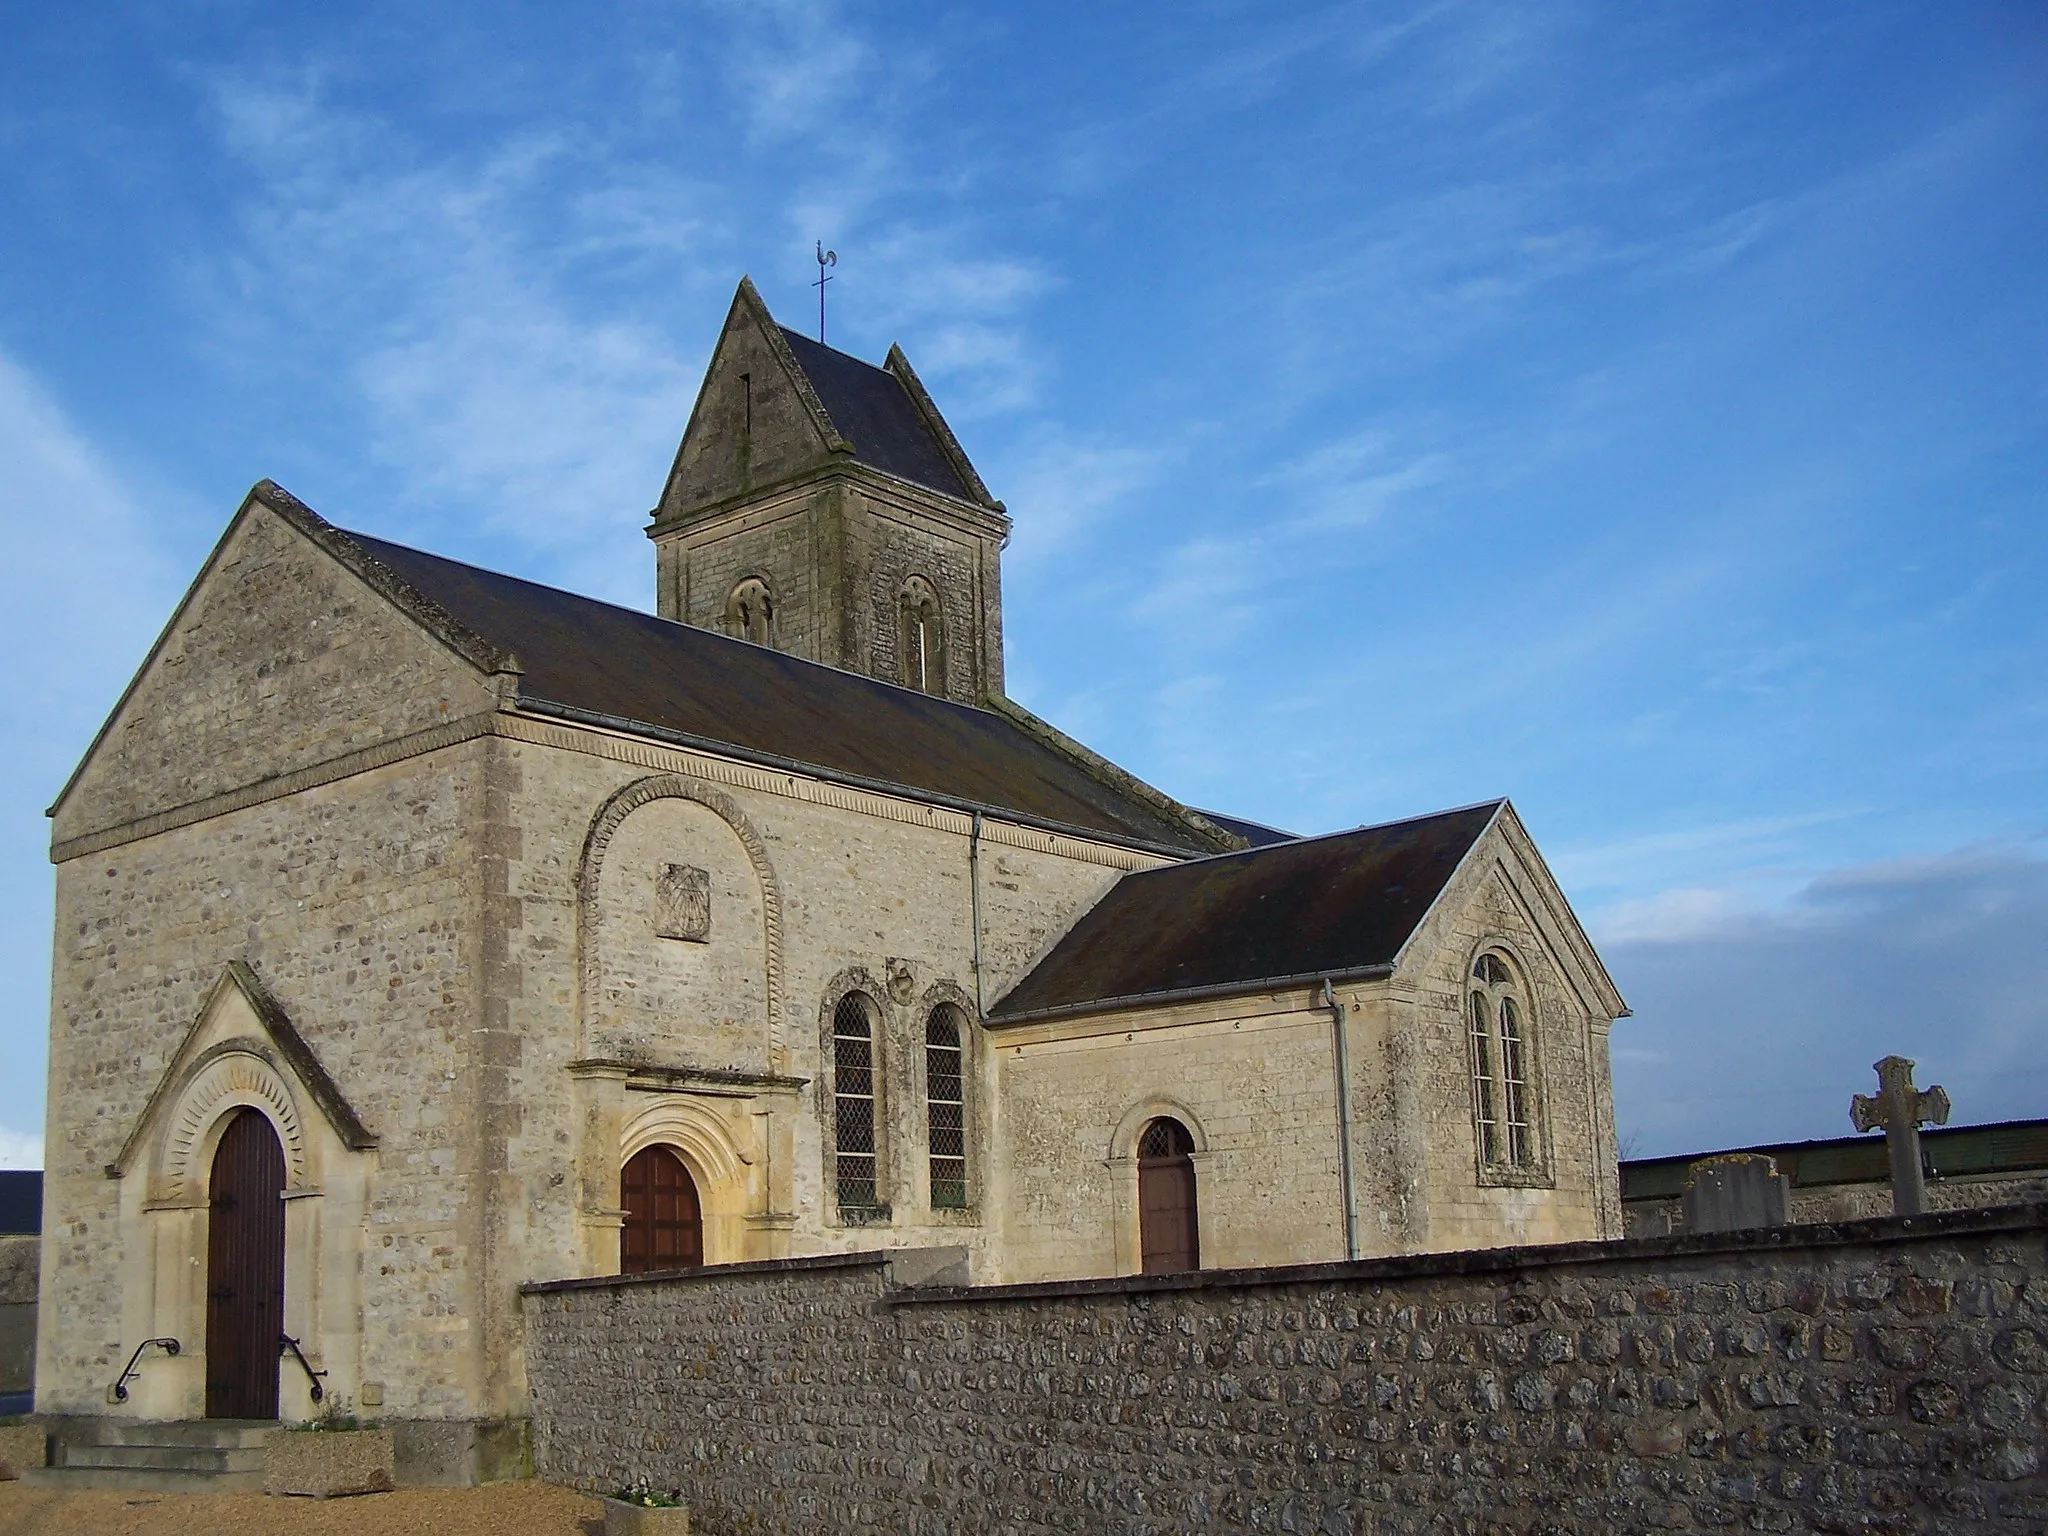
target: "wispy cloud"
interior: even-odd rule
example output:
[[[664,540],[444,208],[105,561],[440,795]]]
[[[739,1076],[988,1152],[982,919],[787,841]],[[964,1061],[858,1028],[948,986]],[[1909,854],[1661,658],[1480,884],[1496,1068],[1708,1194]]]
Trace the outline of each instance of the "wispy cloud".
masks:
[[[44,1138],[40,1132],[31,1133],[17,1131],[5,1126],[0,1126],[0,1169],[15,1170],[41,1170],[44,1166]]]
[[[0,1123],[28,1124],[41,1114],[52,910],[46,821],[36,812],[50,804],[167,615],[187,574],[164,549],[163,529],[183,507],[144,500],[34,376],[0,353],[0,526],[6,529],[9,557],[0,564],[0,649],[15,660],[14,675],[0,702],[0,802],[12,810],[0,825],[0,964],[15,980],[0,1011],[0,1049],[11,1069],[0,1075]],[[0,1158],[14,1156],[18,1148],[0,1135]],[[40,1167],[40,1139],[31,1165]]]
[[[1943,1082],[1963,1123],[2040,1115],[2048,1090],[2048,1069],[2038,1054],[2048,1014],[2036,981],[2040,933],[2048,930],[2048,862],[2034,844],[1994,844],[1832,870],[1777,901],[1758,901],[1742,891],[1681,890],[1640,906],[1636,919],[1609,932],[1602,949],[1637,1017],[1616,1027],[1617,1122],[1643,1131],[1645,1155],[1846,1133],[1849,1094],[1870,1089],[1870,1062],[1893,1052],[1919,1060],[1922,1083]]]

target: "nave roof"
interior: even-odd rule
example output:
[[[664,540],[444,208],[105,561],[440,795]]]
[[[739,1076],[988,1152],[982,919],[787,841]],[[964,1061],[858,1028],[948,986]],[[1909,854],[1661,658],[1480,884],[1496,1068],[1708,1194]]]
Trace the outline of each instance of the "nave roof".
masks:
[[[1497,799],[1470,807],[1323,836],[1296,839],[1127,874],[989,1011],[992,1023],[1246,989],[1261,983],[1296,983],[1387,970],[1506,802]]]

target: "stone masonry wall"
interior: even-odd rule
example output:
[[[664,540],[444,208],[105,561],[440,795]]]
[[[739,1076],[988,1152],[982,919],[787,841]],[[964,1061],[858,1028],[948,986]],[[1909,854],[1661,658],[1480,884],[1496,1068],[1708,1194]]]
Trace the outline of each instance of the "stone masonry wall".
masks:
[[[36,1325],[38,1306],[39,1238],[32,1235],[0,1236],[0,1394],[30,1391],[34,1381]]]
[[[526,1293],[537,1472],[588,1489],[610,1489],[642,1476],[684,1489],[706,1536],[870,1530],[907,1533],[1272,1531],[1347,1536],[1433,1531],[1504,1533],[1677,1531],[2040,1532],[2048,1518],[2041,1448],[2048,1423],[2048,1206],[1823,1227],[973,1291],[891,1288],[884,1254],[774,1263],[686,1276],[563,1282]]]
[[[1927,1207],[1935,1212],[2048,1201],[2048,1169],[2028,1173],[2008,1176],[1967,1176],[1927,1181]],[[1823,1184],[1793,1189],[1791,1196],[1791,1216],[1795,1223],[1839,1222],[1891,1214],[1892,1193],[1889,1181],[1852,1184]],[[1631,1199],[1624,1206],[1627,1236],[1650,1237],[1685,1231],[1682,1198]]]

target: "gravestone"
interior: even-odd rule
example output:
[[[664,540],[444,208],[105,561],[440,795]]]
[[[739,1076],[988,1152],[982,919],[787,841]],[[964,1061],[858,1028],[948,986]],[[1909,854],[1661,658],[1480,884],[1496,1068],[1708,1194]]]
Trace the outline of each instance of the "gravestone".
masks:
[[[1939,1084],[1922,1092],[1913,1085],[1914,1061],[1889,1055],[1873,1065],[1879,1077],[1880,1092],[1874,1096],[1854,1095],[1851,1107],[1852,1124],[1859,1133],[1882,1128],[1888,1147],[1895,1214],[1908,1215],[1924,1213],[1926,1196],[1918,1127],[1923,1123],[1946,1124],[1952,1110],[1947,1095]]]
[[[1697,1160],[1689,1166],[1683,1197],[1685,1230],[1689,1233],[1719,1232],[1790,1224],[1790,1180],[1779,1172],[1773,1159],[1759,1154],[1737,1153]]]

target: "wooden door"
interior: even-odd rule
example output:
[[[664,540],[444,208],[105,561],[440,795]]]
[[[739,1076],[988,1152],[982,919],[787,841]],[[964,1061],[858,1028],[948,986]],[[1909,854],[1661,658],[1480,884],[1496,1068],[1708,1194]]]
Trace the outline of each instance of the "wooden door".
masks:
[[[1144,1273],[1172,1273],[1200,1268],[1197,1199],[1192,1138],[1177,1120],[1162,1118],[1149,1122],[1140,1138],[1138,1168],[1141,1264]]]
[[[679,1157],[668,1146],[653,1145],[632,1156],[621,1175],[621,1205],[626,1213],[621,1232],[620,1272],[628,1274],[701,1265],[704,1261],[701,1208],[694,1182]]]
[[[209,1418],[274,1419],[278,1416],[280,1342],[283,1320],[285,1223],[283,1150],[267,1118],[255,1109],[236,1110],[216,1149],[209,1181],[206,1366],[206,1413]]]

